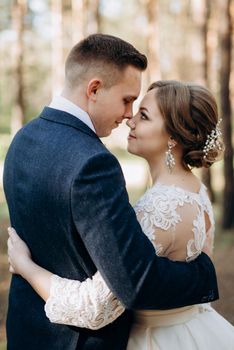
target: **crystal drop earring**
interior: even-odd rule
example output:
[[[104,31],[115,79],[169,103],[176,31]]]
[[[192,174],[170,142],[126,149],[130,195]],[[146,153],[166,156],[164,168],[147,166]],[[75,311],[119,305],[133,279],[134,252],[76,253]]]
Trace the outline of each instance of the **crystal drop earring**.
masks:
[[[165,162],[168,169],[171,174],[173,168],[175,165],[175,159],[172,152],[172,148],[174,147],[172,144],[168,143],[168,151],[164,152],[166,153]]]

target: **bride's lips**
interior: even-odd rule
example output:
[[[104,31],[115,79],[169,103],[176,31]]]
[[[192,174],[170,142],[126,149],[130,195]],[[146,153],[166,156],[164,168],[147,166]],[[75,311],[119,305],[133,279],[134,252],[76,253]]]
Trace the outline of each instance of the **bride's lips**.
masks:
[[[129,133],[128,140],[132,140],[137,138],[133,135],[131,134],[130,134]]]

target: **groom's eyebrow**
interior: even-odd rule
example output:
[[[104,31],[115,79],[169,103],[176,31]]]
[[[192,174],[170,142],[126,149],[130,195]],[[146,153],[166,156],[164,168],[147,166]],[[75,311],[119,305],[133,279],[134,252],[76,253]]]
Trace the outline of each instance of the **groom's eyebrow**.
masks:
[[[126,96],[124,99],[130,102],[131,101],[135,101],[138,97],[139,96],[135,96],[129,95],[130,96]]]

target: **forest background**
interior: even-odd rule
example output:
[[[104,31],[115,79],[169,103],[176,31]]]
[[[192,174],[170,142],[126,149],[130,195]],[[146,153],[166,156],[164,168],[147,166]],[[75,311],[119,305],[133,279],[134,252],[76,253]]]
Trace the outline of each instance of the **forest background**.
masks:
[[[49,103],[53,95],[60,93],[64,77],[64,62],[71,47],[86,35],[97,32],[112,34],[129,41],[146,54],[149,60],[149,67],[143,78],[142,95],[150,82],[160,79],[175,79],[199,83],[208,87],[217,98],[226,148],[223,160],[217,163],[209,170],[196,172],[208,187],[214,206],[216,221],[216,231],[214,260],[217,271],[220,291],[220,300],[214,303],[214,307],[234,325],[234,318],[234,200],[233,149],[233,115],[232,110],[234,98],[233,48],[234,0],[62,0],[0,0],[0,350],[6,348],[5,339],[5,324],[10,277],[6,252],[7,228],[9,224],[9,218],[3,190],[2,178],[4,159],[10,143],[17,130],[37,115],[43,107]],[[144,161],[126,153],[128,127],[122,125],[103,141],[119,159],[125,175],[131,202],[134,203],[149,185],[148,169]]]

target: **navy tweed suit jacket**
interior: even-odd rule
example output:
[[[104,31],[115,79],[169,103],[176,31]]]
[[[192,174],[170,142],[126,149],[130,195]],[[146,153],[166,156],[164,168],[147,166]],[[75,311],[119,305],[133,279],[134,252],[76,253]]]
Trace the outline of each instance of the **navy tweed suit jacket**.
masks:
[[[156,256],[154,248],[143,232],[129,203],[122,172],[118,161],[105,147],[95,133],[82,122],[68,113],[45,107],[40,116],[29,123],[18,132],[10,147],[5,161],[4,174],[4,188],[9,209],[11,224],[28,244],[35,262],[54,273],[70,279],[84,280],[99,270],[110,288],[128,309],[164,309],[211,301],[218,298],[217,282],[213,264],[204,253],[192,263],[172,262],[165,258]],[[126,348],[132,317],[131,311],[127,311],[116,321],[100,330],[95,331],[62,325],[52,324],[45,316],[43,300],[36,294],[28,283],[18,275],[13,275],[10,289],[7,328],[8,350],[75,350],[121,350]]]

